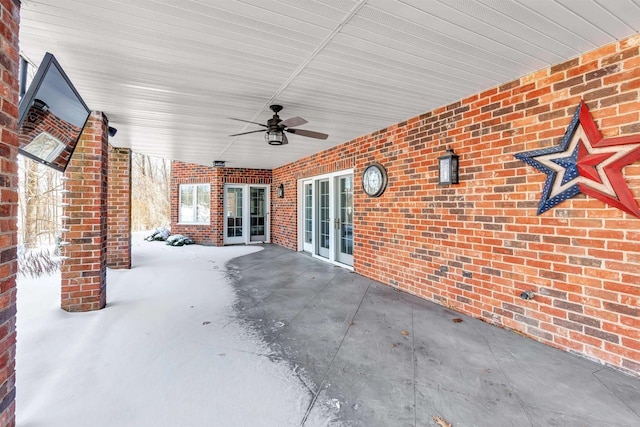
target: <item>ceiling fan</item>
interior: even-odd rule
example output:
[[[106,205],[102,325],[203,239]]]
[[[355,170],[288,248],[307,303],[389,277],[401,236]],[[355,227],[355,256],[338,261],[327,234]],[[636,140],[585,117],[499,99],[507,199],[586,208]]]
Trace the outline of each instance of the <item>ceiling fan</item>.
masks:
[[[308,121],[300,117],[295,117],[284,120],[281,120],[278,114],[284,107],[274,104],[269,107],[274,113],[273,117],[269,119],[266,125],[261,123],[234,118],[229,119],[257,125],[266,128],[265,139],[270,145],[281,145],[288,144],[288,140],[284,132],[317,139],[327,139],[328,135],[323,133],[301,129],[297,129],[293,127],[305,125]],[[231,135],[229,136],[237,136],[260,132],[265,132],[265,128]]]

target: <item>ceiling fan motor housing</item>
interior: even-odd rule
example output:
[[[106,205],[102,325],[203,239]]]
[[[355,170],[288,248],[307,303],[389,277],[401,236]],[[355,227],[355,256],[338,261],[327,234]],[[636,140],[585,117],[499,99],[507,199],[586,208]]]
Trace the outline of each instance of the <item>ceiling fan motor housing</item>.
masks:
[[[282,110],[283,106],[275,104],[270,106],[270,109],[274,112],[274,116],[267,121],[268,129],[265,135],[265,139],[268,144],[276,146],[282,145],[288,142],[283,134],[285,127],[278,124],[282,121],[278,116],[278,112]]]
[[[297,129],[296,126],[304,125],[308,122],[300,117],[293,117],[283,121],[278,114],[283,108],[281,105],[275,104],[269,106],[274,113],[273,117],[268,120],[266,125],[261,123],[241,119],[231,118],[233,120],[258,125],[266,128],[265,137],[265,141],[271,145],[283,145],[288,144],[288,140],[284,132],[295,134],[302,136],[319,139],[327,139],[328,135],[318,132],[300,129]],[[238,136],[264,131],[262,130],[253,130],[230,135],[231,136]]]
[[[279,130],[283,130],[283,127],[278,124],[282,121],[276,114],[273,118],[269,119],[267,123],[269,130],[274,130],[272,131]]]

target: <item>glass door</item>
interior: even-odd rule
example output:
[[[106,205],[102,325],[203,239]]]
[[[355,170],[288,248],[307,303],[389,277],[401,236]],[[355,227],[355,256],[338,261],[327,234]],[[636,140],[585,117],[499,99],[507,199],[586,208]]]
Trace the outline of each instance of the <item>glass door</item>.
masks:
[[[330,250],[330,234],[331,230],[330,221],[330,202],[329,181],[328,179],[318,180],[317,203],[317,221],[318,225],[316,229],[318,233],[317,244],[317,255],[321,256],[325,258],[329,258]]]
[[[353,179],[352,175],[336,177],[337,185],[335,222],[336,238],[336,260],[341,263],[349,265],[353,265]]]
[[[224,244],[269,243],[269,199],[270,185],[226,184],[225,188],[224,205],[225,219],[224,226]]]
[[[354,241],[354,179],[352,170],[346,170],[298,181],[298,247],[305,252],[309,252],[312,256],[322,258],[328,262],[343,266],[353,266]]]
[[[241,186],[234,186],[228,185],[225,190],[225,217],[224,244],[232,244],[245,243],[244,225],[243,216],[243,198],[244,188]]]
[[[262,187],[250,187],[250,242],[263,242],[267,241],[267,205],[266,188]]]
[[[313,253],[313,233],[314,229],[313,216],[313,181],[307,181],[303,183],[303,191],[302,210],[303,215],[302,220],[303,228],[302,232],[303,250],[306,252]]]

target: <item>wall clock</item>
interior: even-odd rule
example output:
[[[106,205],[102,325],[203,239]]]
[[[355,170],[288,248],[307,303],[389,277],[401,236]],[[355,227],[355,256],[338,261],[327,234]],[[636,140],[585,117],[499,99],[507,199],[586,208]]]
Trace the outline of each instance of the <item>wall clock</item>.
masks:
[[[380,163],[372,163],[364,170],[362,177],[362,182],[363,188],[366,194],[371,197],[378,197],[383,194],[387,185],[387,175],[386,170]]]

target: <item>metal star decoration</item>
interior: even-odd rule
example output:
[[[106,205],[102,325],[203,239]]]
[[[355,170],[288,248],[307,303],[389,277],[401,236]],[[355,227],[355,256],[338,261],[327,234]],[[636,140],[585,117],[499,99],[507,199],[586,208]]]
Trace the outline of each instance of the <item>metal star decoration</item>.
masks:
[[[538,215],[550,209],[563,201],[573,197],[581,192],[635,216],[640,218],[640,209],[623,176],[622,169],[640,158],[640,135],[636,135],[603,139],[586,105],[581,101],[559,145],[542,149],[515,154],[515,157],[543,172],[547,175],[538,209]]]

